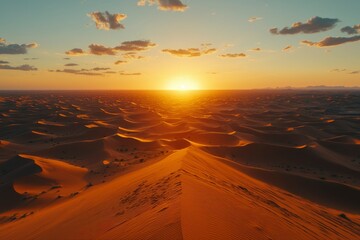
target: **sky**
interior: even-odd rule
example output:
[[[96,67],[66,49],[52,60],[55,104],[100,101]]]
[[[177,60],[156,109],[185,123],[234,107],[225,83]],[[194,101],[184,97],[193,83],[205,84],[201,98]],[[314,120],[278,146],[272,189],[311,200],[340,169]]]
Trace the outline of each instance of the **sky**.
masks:
[[[63,90],[68,89],[242,89],[315,86],[323,85],[332,86],[360,86],[360,0],[352,0],[174,0],[1,0],[0,15],[0,90],[15,89]]]

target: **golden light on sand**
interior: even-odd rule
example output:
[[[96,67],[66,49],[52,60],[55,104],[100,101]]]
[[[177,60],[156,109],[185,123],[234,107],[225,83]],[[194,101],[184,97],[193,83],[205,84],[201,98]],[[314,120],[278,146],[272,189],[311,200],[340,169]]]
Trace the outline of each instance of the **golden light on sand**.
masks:
[[[177,77],[171,80],[168,85],[167,89],[170,90],[180,91],[184,91],[199,90],[200,89],[199,85],[197,81],[190,77],[184,76],[180,76],[182,77]]]
[[[358,114],[344,114],[344,108],[336,106],[346,106],[345,111],[358,112],[358,93],[296,90],[288,91],[271,90],[225,91],[185,91],[208,88],[209,82],[194,74],[161,84],[166,89],[171,86],[174,91],[66,91],[0,92],[0,235],[0,239],[51,239],[93,239],[180,239],[185,235],[188,240],[209,239],[290,239],[296,234],[298,240],[321,239],[358,239],[360,222],[359,191],[360,176],[358,172],[360,137],[348,131],[359,132]],[[337,97],[329,103],[328,97]],[[87,231],[90,226],[95,231]]]

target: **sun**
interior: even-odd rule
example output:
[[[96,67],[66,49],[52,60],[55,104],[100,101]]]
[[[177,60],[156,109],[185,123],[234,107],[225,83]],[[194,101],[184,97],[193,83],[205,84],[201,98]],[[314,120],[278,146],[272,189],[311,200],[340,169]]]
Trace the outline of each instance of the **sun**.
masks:
[[[180,91],[184,91],[199,90],[199,85],[197,81],[190,77],[187,77],[183,76],[181,77],[177,77],[173,79],[170,81],[169,82],[167,89],[170,90]]]

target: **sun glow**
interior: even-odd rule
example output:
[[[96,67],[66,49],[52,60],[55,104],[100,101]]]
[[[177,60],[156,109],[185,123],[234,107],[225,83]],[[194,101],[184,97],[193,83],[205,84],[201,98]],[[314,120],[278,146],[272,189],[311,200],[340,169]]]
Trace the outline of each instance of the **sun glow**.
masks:
[[[199,90],[199,86],[197,82],[193,79],[190,77],[178,77],[172,80],[171,80],[167,88],[169,90],[184,91]]]

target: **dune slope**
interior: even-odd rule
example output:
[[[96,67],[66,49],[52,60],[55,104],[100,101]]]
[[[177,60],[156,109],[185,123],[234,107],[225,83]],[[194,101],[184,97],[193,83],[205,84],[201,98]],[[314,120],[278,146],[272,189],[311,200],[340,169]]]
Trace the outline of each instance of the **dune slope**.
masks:
[[[228,165],[221,160],[190,146],[146,167],[125,174],[108,183],[96,186],[85,191],[75,198],[58,205],[36,213],[10,225],[1,225],[0,238],[9,239],[169,239],[322,239],[328,238],[354,239],[359,232],[358,217],[350,215],[348,220],[338,216],[339,212],[319,206],[305,199],[290,194],[278,188],[255,179]]]

